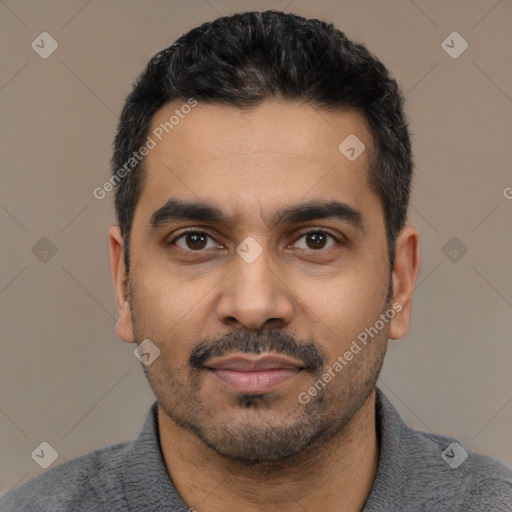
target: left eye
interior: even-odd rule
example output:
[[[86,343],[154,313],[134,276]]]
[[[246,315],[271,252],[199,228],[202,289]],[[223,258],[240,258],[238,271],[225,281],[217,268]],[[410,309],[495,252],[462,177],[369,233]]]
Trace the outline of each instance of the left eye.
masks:
[[[306,247],[298,247],[304,249],[311,249],[315,250],[324,249],[330,247],[334,245],[335,241],[334,237],[328,233],[323,231],[311,231],[303,234],[298,240],[305,239]],[[326,247],[326,243],[329,237],[331,239],[332,243]]]

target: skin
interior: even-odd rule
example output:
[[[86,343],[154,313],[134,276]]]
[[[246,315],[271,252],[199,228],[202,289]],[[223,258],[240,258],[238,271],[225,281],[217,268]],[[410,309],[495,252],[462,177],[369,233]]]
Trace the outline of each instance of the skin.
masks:
[[[420,266],[418,229],[407,225],[398,237],[391,284],[381,199],[367,185],[367,167],[373,141],[364,118],[352,110],[327,111],[288,101],[268,100],[257,107],[244,110],[218,105],[198,104],[145,158],[146,181],[134,215],[130,244],[131,266],[128,281],[123,259],[123,240],[118,225],[110,229],[111,270],[119,315],[116,332],[123,341],[134,344],[148,338],[160,349],[160,356],[144,370],[159,403],[160,439],[166,467],[184,503],[199,511],[360,511],[369,495],[378,467],[379,447],[375,427],[375,385],[389,340],[405,336],[411,319],[412,293]],[[401,310],[307,405],[298,401],[298,394],[308,390],[319,376],[305,369],[275,390],[250,400],[218,380],[212,372],[191,369],[188,358],[199,346],[227,348],[225,354],[241,351],[241,333],[247,334],[246,341],[272,343],[265,348],[292,346],[286,333],[297,343],[299,355],[308,342],[322,359],[320,375],[346,352],[362,330],[373,325],[386,308],[388,285],[392,284],[392,304],[401,304]],[[276,210],[310,200],[339,200],[362,212],[365,224],[362,230],[340,219],[321,219],[279,226],[270,225],[270,216]],[[150,229],[151,216],[171,198],[212,203],[233,219],[231,224],[179,220]],[[353,163],[340,153],[337,145],[351,133],[364,142],[366,149]],[[255,239],[263,252],[251,264],[241,258],[235,249],[249,236]],[[167,120],[182,103],[174,102],[157,111],[151,130]],[[211,236],[198,240],[185,237],[170,244],[186,228],[194,228]],[[318,245],[304,233],[311,228],[333,235]]]

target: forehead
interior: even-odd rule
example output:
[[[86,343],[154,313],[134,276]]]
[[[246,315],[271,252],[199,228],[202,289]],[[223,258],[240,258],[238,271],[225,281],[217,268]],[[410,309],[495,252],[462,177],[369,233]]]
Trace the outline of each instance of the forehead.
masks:
[[[234,216],[257,211],[261,217],[274,211],[273,205],[280,206],[318,199],[339,199],[363,210],[366,202],[376,200],[367,183],[368,162],[373,146],[370,132],[362,115],[354,111],[344,110],[330,111],[290,102],[267,101],[256,107],[244,110],[229,106],[199,103],[190,109],[187,102],[176,101],[158,110],[152,122],[149,133],[154,143],[144,162],[145,181],[137,209],[143,211],[146,217],[174,196],[221,205],[226,214]],[[366,147],[355,160],[347,158],[345,139],[358,152],[363,146],[353,146],[357,140]]]

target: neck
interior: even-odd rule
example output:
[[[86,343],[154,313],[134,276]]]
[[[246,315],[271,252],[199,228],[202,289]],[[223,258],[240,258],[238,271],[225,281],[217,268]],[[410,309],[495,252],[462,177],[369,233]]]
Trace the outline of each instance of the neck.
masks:
[[[159,405],[158,412],[161,445],[167,470],[178,493],[186,504],[199,512],[206,510],[210,512],[256,512],[279,508],[280,512],[300,512],[311,510],[357,512],[361,511],[372,487],[378,467],[379,449],[375,425],[375,392],[373,392],[354,417],[338,435],[326,441],[319,440],[300,455],[277,463],[246,464],[221,457],[199,440],[193,433],[179,427],[169,418]]]

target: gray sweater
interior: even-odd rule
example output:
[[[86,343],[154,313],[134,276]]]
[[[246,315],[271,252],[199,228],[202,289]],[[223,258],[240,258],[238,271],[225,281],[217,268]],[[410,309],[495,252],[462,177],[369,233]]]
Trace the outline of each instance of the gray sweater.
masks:
[[[512,512],[512,468],[502,462],[474,452],[451,438],[417,431],[408,427],[388,399],[377,389],[377,428],[382,446],[377,475],[363,512],[474,512]],[[159,442],[156,401],[149,411],[143,427],[136,440],[103,448],[65,462],[38,475],[8,492],[0,501],[0,512],[115,512],[119,511],[150,512],[189,511],[189,507],[196,508],[194,503],[186,505],[176,491],[166,471]],[[198,512],[208,512],[208,503],[197,504]]]

